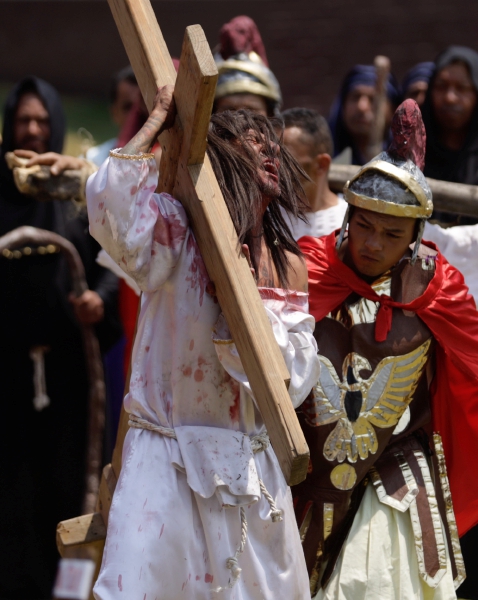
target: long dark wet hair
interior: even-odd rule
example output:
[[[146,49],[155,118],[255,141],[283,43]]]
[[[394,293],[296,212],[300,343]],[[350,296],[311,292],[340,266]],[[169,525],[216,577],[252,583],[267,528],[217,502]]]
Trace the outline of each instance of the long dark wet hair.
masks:
[[[226,111],[212,116],[208,135],[208,154],[241,244],[248,244],[251,249],[253,245],[252,231],[261,217],[263,190],[257,169],[262,166],[252,148],[242,141],[248,130],[253,130],[260,140],[263,135],[265,140],[263,153],[272,159],[279,158],[280,196],[271,201],[262,219],[264,237],[279,277],[280,285],[287,289],[288,279],[287,274],[290,264],[286,252],[299,256],[303,256],[284,219],[281,207],[295,217],[305,220],[307,205],[300,178],[307,177],[293,157],[282,144],[282,140],[275,131],[282,132],[283,126],[282,121],[264,117],[246,110],[233,111]],[[271,147],[271,141],[280,147],[280,156],[276,155]],[[251,251],[251,260],[257,274],[258,266]]]

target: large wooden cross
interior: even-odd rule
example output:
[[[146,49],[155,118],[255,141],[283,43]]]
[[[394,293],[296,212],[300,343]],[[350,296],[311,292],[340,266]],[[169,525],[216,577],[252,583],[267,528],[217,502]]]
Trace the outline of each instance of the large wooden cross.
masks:
[[[217,80],[217,69],[202,28],[197,24],[186,29],[177,77],[173,64],[149,0],[108,0],[125,48],[136,76],[147,107],[151,110],[158,86],[175,83],[175,97],[177,116],[174,127],[159,136],[163,151],[160,171],[159,190],[168,192],[181,201],[186,210],[209,275],[215,285],[220,305],[225,315],[286,481],[292,485],[304,480],[308,465],[308,449],[287,391],[290,377],[275,339],[246,259],[242,255],[237,235],[206,152],[206,140]],[[89,542],[102,544],[109,507],[121,464],[121,451],[128,420],[123,413],[112,465],[105,467],[100,492],[99,512],[61,523],[58,529],[59,550]]]

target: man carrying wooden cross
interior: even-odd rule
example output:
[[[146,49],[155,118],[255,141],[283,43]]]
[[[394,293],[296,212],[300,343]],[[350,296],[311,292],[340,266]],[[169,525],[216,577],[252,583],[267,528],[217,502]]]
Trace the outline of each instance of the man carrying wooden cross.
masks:
[[[160,88],[149,119],[137,135],[122,149],[114,152],[87,184],[87,198],[92,234],[144,292],[133,356],[130,390],[125,400],[131,426],[125,441],[122,468],[109,516],[108,533],[101,572],[94,590],[96,598],[199,599],[220,598],[254,599],[273,598],[302,599],[308,597],[308,579],[289,491],[267,435],[239,357],[218,303],[182,204],[167,194],[155,194],[158,171],[150,148],[160,132],[173,122],[175,111],[171,85]],[[277,341],[291,375],[289,394],[294,406],[299,406],[318,377],[317,349],[312,335],[314,320],[308,315],[307,274],[301,254],[281,216],[280,207],[299,215],[303,209],[298,167],[280,144],[267,118],[240,111],[213,116],[208,135],[208,153],[242,246],[247,255]]]

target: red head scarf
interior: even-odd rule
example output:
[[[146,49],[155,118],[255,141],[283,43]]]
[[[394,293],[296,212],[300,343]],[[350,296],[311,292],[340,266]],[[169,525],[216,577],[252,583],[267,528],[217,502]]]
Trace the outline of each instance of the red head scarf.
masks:
[[[223,26],[220,31],[220,54],[225,61],[230,57],[240,53],[247,53],[254,52],[259,55],[265,65],[269,66],[265,50],[260,33],[254,21],[249,16],[239,16],[234,18]]]

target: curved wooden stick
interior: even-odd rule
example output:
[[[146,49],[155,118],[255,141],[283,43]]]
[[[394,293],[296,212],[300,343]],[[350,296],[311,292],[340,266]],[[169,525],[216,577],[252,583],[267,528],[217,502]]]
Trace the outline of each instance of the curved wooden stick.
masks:
[[[86,463],[86,486],[82,512],[86,514],[94,511],[99,488],[99,482],[102,459],[102,447],[105,417],[105,386],[102,360],[98,341],[93,326],[80,324],[82,335],[89,385],[88,416],[88,441]],[[30,245],[45,246],[52,244],[56,245],[65,256],[71,273],[74,295],[79,298],[88,288],[85,277],[84,267],[78,252],[72,243],[56,233],[28,226],[24,226],[11,231],[0,238],[0,254],[7,250],[11,250]]]
[[[455,214],[478,217],[478,186],[462,184],[427,178],[428,183],[432,192],[434,208],[438,210]],[[347,181],[353,178],[361,167],[356,165],[346,165],[332,164],[329,171],[328,178],[330,188],[336,192],[342,192]]]

